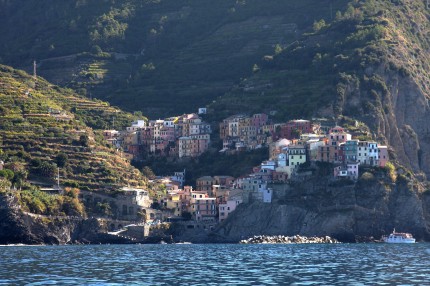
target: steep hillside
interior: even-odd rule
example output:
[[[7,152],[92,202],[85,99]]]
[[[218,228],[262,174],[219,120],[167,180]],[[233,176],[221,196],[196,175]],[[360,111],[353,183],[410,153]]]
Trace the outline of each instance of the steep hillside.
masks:
[[[333,22],[318,21],[314,24],[313,32],[305,34],[300,40],[273,55],[265,57],[255,66],[253,75],[243,81],[225,95],[217,99],[212,108],[221,116],[244,110],[256,110],[276,111],[278,118],[283,119],[307,116],[342,118],[351,118],[365,122],[373,133],[371,137],[392,147],[392,158],[416,172],[430,174],[430,152],[428,123],[430,114],[428,101],[430,97],[430,39],[428,34],[430,29],[430,10],[426,9],[424,1],[384,1],[369,0],[351,2],[345,12],[338,12]]]
[[[324,18],[328,21],[334,17],[336,11],[345,9],[346,1],[339,0],[303,1],[271,0],[267,1],[251,0],[243,1],[230,0],[210,1],[206,0],[112,1],[80,0],[66,1],[13,1],[1,0],[0,5],[0,62],[30,70],[33,60],[38,60],[38,73],[52,82],[74,88],[84,95],[100,98],[130,110],[140,110],[152,117],[194,111],[197,107],[206,105],[229,89],[235,83],[252,72],[252,67],[260,58],[292,43],[317,20]]]
[[[113,115],[121,123],[129,122],[133,117],[101,101],[92,101],[76,96],[72,91],[59,88],[51,85],[41,78],[34,79],[25,73],[6,66],[0,66],[0,160],[5,161],[5,168],[14,172],[13,182],[18,188],[27,176],[31,179],[49,184],[54,183],[57,176],[58,166],[61,184],[90,190],[114,188],[125,185],[144,185],[146,180],[139,171],[133,168],[126,159],[114,150],[106,146],[102,136],[89,127],[85,123],[101,128],[108,125]]]

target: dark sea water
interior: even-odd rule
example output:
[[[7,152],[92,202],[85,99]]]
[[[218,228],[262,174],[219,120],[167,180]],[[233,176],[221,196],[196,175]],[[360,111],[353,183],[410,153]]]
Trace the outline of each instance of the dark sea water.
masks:
[[[185,245],[106,245],[84,246],[0,246],[0,285],[184,285],[430,285],[430,243],[418,243],[413,245],[377,244],[354,244],[320,245],[314,244],[280,245]]]

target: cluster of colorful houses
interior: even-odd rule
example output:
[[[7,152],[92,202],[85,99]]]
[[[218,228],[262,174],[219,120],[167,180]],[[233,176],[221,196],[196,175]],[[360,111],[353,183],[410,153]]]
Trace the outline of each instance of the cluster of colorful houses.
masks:
[[[357,180],[359,176],[359,165],[374,166],[384,167],[388,161],[388,151],[387,146],[380,145],[374,141],[362,141],[355,139],[342,127],[337,126],[330,129],[327,134],[313,134],[307,133],[299,135],[300,139],[280,139],[270,144],[270,160],[262,164],[262,168],[269,169],[277,173],[286,173],[287,178],[295,175],[298,166],[307,162],[326,162],[334,164],[333,176],[336,178],[345,178]]]
[[[380,145],[374,141],[361,141],[355,138],[342,127],[322,128],[321,124],[305,120],[292,120],[285,123],[271,123],[268,115],[262,113],[249,116],[241,114],[228,117],[219,124],[220,139],[224,142],[221,152],[226,153],[255,149],[269,145],[269,159],[253,169],[252,174],[238,178],[227,176],[205,176],[196,180],[195,188],[184,185],[185,172],[177,172],[173,177],[160,179],[166,187],[166,193],[158,197],[158,203],[162,209],[169,210],[173,218],[180,218],[187,215],[192,217],[195,222],[214,224],[222,221],[242,203],[257,201],[268,203],[272,202],[273,191],[269,186],[274,183],[284,183],[298,176],[299,166],[316,162],[325,162],[333,164],[333,179],[359,179],[359,165],[384,167],[388,161],[388,153],[387,146]],[[197,157],[209,148],[210,140],[211,126],[203,121],[198,114],[186,114],[181,116],[152,121],[137,120],[123,132],[111,130],[105,131],[105,138],[113,144],[121,147],[136,156],[145,152],[162,156]]]
[[[300,134],[307,133],[319,133],[319,124],[313,124],[307,120],[291,120],[285,123],[272,123],[267,114],[261,113],[250,116],[242,114],[234,115],[227,118],[221,122],[219,127],[220,133],[220,137],[223,141],[223,148],[221,152],[229,151],[233,150],[238,151],[255,149],[281,138],[290,139],[299,138]]]
[[[258,201],[268,203],[272,201],[273,191],[269,186],[274,183],[284,183],[298,175],[299,166],[306,163],[325,162],[333,164],[333,179],[344,179],[357,180],[359,176],[359,165],[384,167],[388,161],[388,153],[387,146],[380,145],[374,141],[361,141],[353,138],[344,128],[337,126],[330,128],[326,134],[322,134],[320,126],[307,120],[293,120],[283,124],[268,124],[268,117],[263,114],[256,114],[251,117],[240,115],[233,116],[226,119],[220,124],[220,135],[224,142],[222,153],[231,150],[238,151],[246,149],[253,149],[265,144],[269,145],[269,160],[263,162],[258,166],[253,168],[253,173],[236,179],[228,176],[202,177],[197,179],[195,191],[191,186],[180,188],[169,186],[166,197],[161,202],[165,207],[172,210],[175,216],[181,216],[185,212],[189,212],[196,221],[221,222],[241,203],[245,202]]]
[[[273,182],[284,182],[293,175],[299,165],[308,162],[327,162],[335,164],[334,173],[334,178],[347,178],[355,180],[358,178],[358,165],[380,166],[384,167],[388,160],[388,153],[387,146],[383,146],[374,141],[361,141],[357,139],[352,139],[352,135],[343,128],[338,126],[331,128],[327,132],[323,132],[320,124],[314,123],[308,120],[292,120],[285,123],[272,124],[266,114],[255,114],[250,116],[240,114],[226,118],[220,125],[220,137],[223,141],[223,149],[219,152],[226,152],[255,149],[268,144],[270,152],[270,160],[263,162],[257,171],[271,176]]]
[[[166,186],[166,195],[158,197],[158,202],[162,207],[171,211],[174,218],[184,217],[187,212],[194,221],[201,223],[213,225],[226,219],[230,213],[234,211],[239,204],[259,201],[269,203],[272,201],[272,189],[268,188],[268,182],[260,179],[254,176],[249,176],[236,179],[230,176],[204,176],[196,180],[196,187],[188,186],[181,187],[177,181],[167,178],[162,179],[162,183]]]
[[[105,130],[103,133],[104,138],[113,145],[124,150],[134,158],[140,158],[148,154],[153,154],[158,156],[187,157],[198,157],[209,148],[210,141],[211,127],[209,123],[204,122],[198,114],[193,113],[157,120],[137,120],[123,131],[111,130]],[[205,113],[205,109],[200,109],[199,113]]]

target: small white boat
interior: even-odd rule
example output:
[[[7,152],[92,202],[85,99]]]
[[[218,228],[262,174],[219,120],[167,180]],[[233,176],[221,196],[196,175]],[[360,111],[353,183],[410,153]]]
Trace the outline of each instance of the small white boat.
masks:
[[[416,242],[415,238],[413,238],[412,234],[408,233],[399,233],[395,231],[395,228],[392,233],[388,236],[383,236],[382,239],[384,242],[389,243],[414,243]]]

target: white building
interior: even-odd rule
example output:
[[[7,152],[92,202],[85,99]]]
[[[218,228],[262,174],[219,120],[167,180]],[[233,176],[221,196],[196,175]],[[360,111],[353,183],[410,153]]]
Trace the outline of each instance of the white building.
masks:
[[[126,128],[128,132],[134,132],[139,130],[145,127],[146,125],[146,121],[144,120],[139,120],[132,122],[132,124],[131,126]]]
[[[274,161],[268,160],[270,161],[265,161],[261,163],[261,169],[264,169],[275,170],[276,166],[276,162]]]
[[[374,166],[378,166],[379,162],[379,153],[378,144],[379,143],[371,141],[373,142],[368,142],[367,146],[368,148],[368,158],[367,160],[369,165]]]
[[[358,142],[357,153],[357,161],[361,164],[368,164],[368,142],[366,141],[360,141]]]
[[[272,199],[272,195],[273,191],[269,188],[267,186],[267,182],[266,182],[262,180],[250,177],[246,178],[245,178],[238,180],[237,181],[237,186],[241,189],[248,193],[249,197],[249,200],[255,200],[267,203],[271,203]]]
[[[199,108],[198,110],[198,114],[201,115],[202,114],[206,114],[207,112],[207,108]]]

